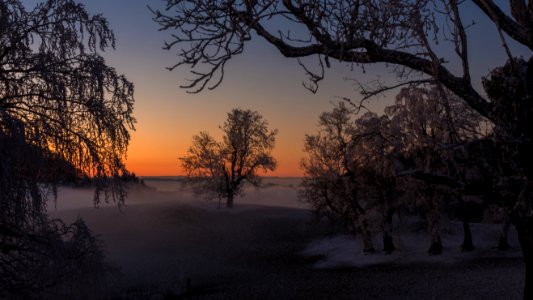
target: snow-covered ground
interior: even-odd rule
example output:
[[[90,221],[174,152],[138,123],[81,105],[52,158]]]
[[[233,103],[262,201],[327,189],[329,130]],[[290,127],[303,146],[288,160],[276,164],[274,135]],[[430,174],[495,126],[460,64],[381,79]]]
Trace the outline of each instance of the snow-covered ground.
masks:
[[[382,264],[395,264],[399,265],[420,263],[457,264],[462,262],[484,258],[518,258],[522,257],[514,228],[509,231],[509,243],[514,246],[506,251],[499,250],[495,247],[498,242],[501,225],[497,224],[471,224],[471,227],[475,249],[470,252],[462,252],[460,246],[463,241],[462,223],[452,221],[445,224],[442,233],[443,253],[439,255],[428,255],[429,242],[427,233],[423,230],[412,228],[413,219],[395,225],[396,229],[394,233],[394,244],[397,249],[391,255],[380,252],[366,254],[362,252],[362,242],[354,237],[342,234],[329,236],[312,242],[301,254],[320,258],[313,266],[317,268],[363,267]],[[378,249],[381,245],[380,240],[381,236],[377,234],[373,240]]]
[[[113,204],[102,205],[96,210],[92,203],[92,192],[87,189],[61,188],[56,206],[49,206],[51,216],[71,221],[80,215],[105,243],[108,260],[122,270],[121,290],[133,299],[137,290],[155,289],[155,293],[168,291],[179,295],[185,292],[197,299],[478,299],[520,299],[523,280],[523,267],[514,231],[510,233],[511,250],[504,253],[493,248],[498,239],[501,225],[473,224],[472,229],[476,250],[470,253],[461,253],[462,229],[460,222],[443,223],[443,255],[430,257],[425,253],[429,244],[426,231],[415,226],[416,220],[405,217],[394,222],[396,252],[388,256],[380,252],[364,256],[358,239],[333,232],[328,225],[312,222],[311,213],[297,198],[298,179],[288,178],[266,179],[264,189],[247,188],[246,196],[236,199],[236,207],[231,210],[219,206],[216,201],[207,201],[194,195],[177,180],[145,178],[145,183],[153,189],[130,189],[126,207],[120,210]],[[374,236],[376,249],[381,248],[380,234]]]

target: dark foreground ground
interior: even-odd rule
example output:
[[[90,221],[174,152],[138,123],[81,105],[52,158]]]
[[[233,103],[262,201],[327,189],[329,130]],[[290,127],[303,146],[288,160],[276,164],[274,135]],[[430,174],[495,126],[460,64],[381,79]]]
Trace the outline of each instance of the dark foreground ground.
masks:
[[[309,211],[302,209],[244,205],[233,210],[217,209],[215,204],[203,205],[164,203],[130,205],[122,214],[114,207],[95,209],[67,210],[54,213],[70,221],[79,214],[106,243],[109,260],[121,268],[122,276],[110,295],[116,299],[521,299],[524,267],[520,257],[472,258],[462,261],[420,263],[384,264],[358,268],[317,269],[312,266],[321,257],[307,257],[301,253],[309,244],[330,234],[323,224],[311,224]]]
[[[497,260],[472,262],[459,266],[414,265],[406,266],[381,266],[362,269],[326,270],[314,270],[310,272],[305,266],[286,263],[279,265],[274,263],[269,267],[262,266],[262,274],[256,272],[233,274],[224,279],[205,279],[205,285],[192,286],[189,299],[520,299],[522,286],[520,272],[522,268],[521,263],[518,259]],[[262,276],[254,279],[250,276]]]
[[[171,229],[171,224],[178,226],[185,221],[177,219],[168,223],[164,216],[172,215],[172,209],[168,208],[160,212],[159,225],[146,223],[140,215],[133,216],[139,224],[127,224],[121,219],[127,216],[116,216],[111,229],[105,224],[91,224],[96,232],[108,231],[101,236],[107,243],[109,258],[122,268],[121,292],[113,297],[125,299],[159,298],[163,297],[179,299],[520,299],[523,281],[523,264],[520,258],[483,258],[454,263],[404,264],[398,265],[388,264],[359,268],[315,269],[312,264],[319,258],[311,258],[301,255],[301,251],[313,240],[325,234],[323,230],[308,223],[309,217],[305,211],[289,209],[269,209],[263,213],[260,209],[241,212],[237,214],[217,214],[197,212],[190,214],[188,220],[203,225],[189,228],[189,234]],[[211,223],[200,220],[207,217],[211,218]],[[98,214],[106,213],[99,209]]]
[[[323,270],[311,268],[316,259],[304,257],[298,253],[316,236],[309,232],[305,233],[298,229],[298,222],[289,219],[279,218],[275,227],[269,221],[259,225],[265,232],[248,241],[262,247],[248,247],[248,253],[233,258],[236,265],[241,266],[241,270],[223,275],[217,274],[202,276],[192,283],[192,287],[189,294],[191,299],[521,299],[521,292],[523,284],[523,262],[517,258],[497,258],[483,259],[451,264],[383,265],[361,268],[342,268]],[[308,219],[301,218],[302,223]]]

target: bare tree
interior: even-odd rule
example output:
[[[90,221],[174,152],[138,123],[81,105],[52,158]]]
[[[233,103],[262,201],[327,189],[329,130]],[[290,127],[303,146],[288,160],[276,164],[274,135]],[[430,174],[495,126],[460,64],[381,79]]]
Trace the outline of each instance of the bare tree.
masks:
[[[359,117],[360,107],[350,109],[342,102],[331,111],[321,115],[319,134],[306,136],[306,158],[301,162],[306,175],[302,185],[301,196],[315,207],[318,212],[345,226],[361,233],[366,251],[374,249],[369,238],[367,211],[378,210],[382,211],[382,222],[384,250],[389,253],[395,249],[392,239],[392,216],[399,205],[403,205],[400,195],[402,190],[409,192],[413,203],[424,212],[427,219],[432,242],[429,250],[429,254],[440,254],[442,247],[440,233],[440,216],[445,198],[455,196],[454,189],[449,187],[450,183],[459,186],[461,168],[454,160],[454,149],[461,147],[461,143],[483,136],[482,118],[460,100],[435,86],[413,86],[401,90],[395,104],[385,108],[386,115],[379,117],[369,112]],[[397,176],[412,175],[416,169],[416,178],[425,180],[402,180],[399,186]],[[465,245],[472,243],[468,223],[465,218]],[[435,178],[448,178],[446,184],[435,182]],[[432,175],[431,180],[426,179],[422,174]],[[396,169],[402,159],[404,165]]]
[[[319,122],[319,133],[312,135],[306,135],[304,152],[308,155],[300,162],[305,174],[301,186],[300,197],[314,207],[318,213],[326,216],[331,220],[344,226],[352,233],[360,233],[364,252],[374,252],[371,231],[371,213],[379,209],[384,209],[384,220],[391,220],[392,216],[386,190],[394,187],[393,183],[384,189],[380,182],[386,182],[384,168],[386,156],[383,150],[384,139],[381,135],[382,120],[374,114],[368,113],[356,119],[356,114],[342,101],[329,112],[321,114]],[[394,250],[390,228],[384,226],[384,247],[387,252]],[[385,221],[383,225],[389,224]]]
[[[55,298],[65,299],[81,295],[90,299],[102,298],[107,294],[117,271],[106,262],[102,243],[89,229],[81,219],[76,220],[73,224],[68,225],[60,220],[55,219],[47,222],[45,226],[40,226],[38,230],[30,231],[14,227],[2,228],[2,241],[0,260],[2,267],[0,271],[2,278],[0,286],[2,288],[0,295],[8,299],[32,299]]]
[[[312,83],[317,84],[324,75],[324,68],[330,66],[329,59],[360,65],[376,63],[388,63],[402,80],[399,84],[372,91],[362,90],[367,95],[406,84],[413,79],[433,81],[447,88],[495,125],[495,140],[509,155],[510,160],[502,161],[516,178],[523,178],[513,200],[504,204],[510,211],[519,235],[526,267],[525,298],[533,298],[533,199],[530,195],[533,173],[533,164],[529,154],[533,144],[533,133],[529,124],[533,114],[533,59],[519,64],[513,56],[506,40],[511,39],[533,51],[533,0],[507,1],[511,14],[506,13],[503,3],[490,0],[474,0],[470,2],[491,20],[494,26],[491,34],[499,38],[500,43],[494,47],[502,46],[508,57],[506,66],[492,73],[488,80],[492,86],[505,85],[514,88],[514,97],[499,95],[486,91],[491,88],[485,83],[486,96],[474,88],[471,76],[468,27],[462,20],[462,12],[465,2],[454,0],[417,0],[413,1],[367,0],[320,1],[316,0],[200,1],[168,0],[166,13],[154,11],[154,20],[161,25],[161,30],[173,30],[173,39],[165,44],[168,50],[182,45],[181,59],[173,68],[184,64],[193,67],[195,78],[186,87],[198,92],[207,86],[214,88],[222,81],[225,64],[234,56],[243,52],[245,43],[256,36],[263,39],[287,57],[317,56],[322,73],[314,74],[307,69]],[[289,29],[281,33],[272,24],[282,19],[302,29],[302,36],[294,37]],[[451,61],[460,68],[459,72],[452,72]],[[442,58],[442,53],[450,53]]]
[[[463,190],[467,183],[465,172],[469,171],[473,165],[469,164],[465,166],[456,161],[457,152],[468,143],[485,137],[487,133],[491,133],[491,125],[478,113],[472,109],[463,101],[438,85],[414,86],[402,88],[396,98],[396,103],[384,109],[390,120],[388,129],[388,134],[397,154],[410,161],[410,166],[404,166],[400,173],[409,174],[416,170],[416,178],[420,179],[417,186],[415,181],[408,181],[412,185],[408,188],[416,191],[412,197],[418,198],[417,205],[425,212],[429,227],[432,241],[428,253],[433,254],[440,254],[442,247],[440,233],[440,215],[444,204],[451,202],[450,198],[459,198],[464,212],[468,203],[459,195],[458,191]],[[465,233],[465,242],[462,249],[473,250],[470,228],[467,216],[463,214],[463,218]],[[422,174],[429,174],[425,178]]]
[[[229,208],[233,207],[234,197],[243,194],[242,183],[247,182],[257,186],[261,183],[261,178],[258,174],[258,170],[273,171],[276,167],[276,162],[271,153],[275,143],[276,130],[269,130],[267,121],[256,111],[237,109],[233,109],[228,115],[224,124],[221,128],[223,132],[223,142],[218,142],[206,132],[193,136],[193,142],[186,156],[180,158],[182,166],[185,170],[190,180],[197,185],[196,191],[204,193],[210,198],[216,197],[227,199],[226,204]]]
[[[135,120],[132,116],[133,104],[133,84],[122,75],[117,74],[114,68],[107,66],[97,51],[114,46],[115,38],[105,19],[99,15],[89,16],[83,5],[67,0],[56,0],[39,4],[30,12],[18,1],[4,1],[0,3],[1,15],[0,64],[0,99],[1,127],[3,135],[13,137],[17,134],[25,143],[45,152],[49,151],[53,154],[75,166],[81,172],[100,179],[119,176],[124,169],[123,159],[130,137],[129,130],[134,128]],[[116,196],[115,200],[123,201],[122,193],[104,194],[106,200]],[[99,201],[100,193],[96,193],[95,201]],[[101,188],[106,183],[100,182]]]
[[[49,200],[56,198],[58,184],[62,179],[62,166],[69,165],[82,175],[95,178],[97,185],[94,201],[96,205],[102,200],[123,203],[126,193],[119,179],[125,169],[123,160],[135,121],[132,115],[134,101],[133,94],[133,84],[106,64],[99,52],[114,46],[115,38],[105,18],[100,15],[89,15],[83,5],[70,0],[48,0],[29,10],[18,0],[0,1],[0,229],[0,255],[1,263],[0,297],[9,297],[2,292],[15,293],[27,290],[36,292],[49,286],[40,281],[44,278],[40,268],[35,262],[46,257],[48,243],[64,244],[63,256],[73,255],[72,248],[64,246],[75,236],[88,242],[95,237],[90,234],[68,236],[66,226],[57,226],[46,216],[46,206]],[[57,263],[58,256],[50,258],[50,264]],[[80,261],[87,257],[82,253],[78,256]],[[50,276],[60,275],[56,269]]]

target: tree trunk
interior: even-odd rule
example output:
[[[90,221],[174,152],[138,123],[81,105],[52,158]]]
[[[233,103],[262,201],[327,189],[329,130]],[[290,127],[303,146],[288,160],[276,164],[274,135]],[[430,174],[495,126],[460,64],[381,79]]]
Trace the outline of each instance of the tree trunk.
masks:
[[[472,239],[472,235],[470,225],[468,221],[465,216],[465,218],[463,218],[464,240],[462,245],[461,246],[462,251],[468,252],[472,251],[475,247],[474,247]]]
[[[227,196],[227,200],[226,204],[227,208],[232,208],[233,206],[234,194],[231,192],[229,192]]]
[[[427,218],[431,240],[431,244],[428,250],[428,254],[433,255],[440,255],[442,252],[442,241],[440,235],[440,214],[437,210],[432,210],[427,214]]]
[[[524,296],[524,300],[533,300],[533,217],[518,217],[515,226],[518,234],[518,238],[522,249],[523,257],[525,264],[525,279]]]
[[[371,253],[375,252],[375,249],[373,245],[371,232],[369,227],[368,222],[364,216],[363,216],[361,222],[360,220],[361,236],[363,244],[363,252],[366,253]]]
[[[439,234],[432,234],[431,239],[431,244],[429,249],[428,250],[428,254],[433,255],[438,255],[442,254],[442,243],[441,238]]]
[[[393,242],[392,231],[392,224],[394,212],[394,209],[390,208],[389,208],[385,210],[385,212],[384,217],[382,225],[383,235],[383,251],[388,254],[392,253],[396,248],[395,247]]]
[[[508,243],[508,233],[510,229],[510,219],[507,213],[502,228],[501,236],[500,234],[498,245],[496,249],[504,251],[509,249],[510,245]]]

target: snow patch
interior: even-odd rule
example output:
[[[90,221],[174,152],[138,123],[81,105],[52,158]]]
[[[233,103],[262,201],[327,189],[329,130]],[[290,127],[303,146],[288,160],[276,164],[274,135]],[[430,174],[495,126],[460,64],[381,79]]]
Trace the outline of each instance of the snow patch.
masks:
[[[475,249],[470,252],[461,252],[461,245],[463,241],[462,223],[458,222],[449,222],[443,230],[441,235],[443,247],[442,255],[430,255],[426,252],[430,244],[429,235],[424,231],[414,231],[412,228],[413,220],[400,225],[394,238],[394,244],[397,249],[389,255],[381,251],[373,253],[363,253],[363,244],[357,237],[341,234],[331,236],[311,242],[300,254],[309,257],[320,257],[314,265],[315,268],[326,269],[351,267],[362,268],[375,265],[388,264],[434,263],[447,264],[452,264],[480,258],[517,257],[521,257],[520,249],[514,228],[509,231],[509,242],[512,248],[506,251],[501,251],[496,248],[501,228],[501,224],[471,224]],[[373,242],[377,249],[382,248],[379,233],[375,233]]]

